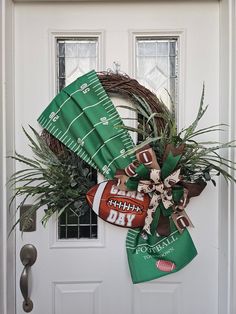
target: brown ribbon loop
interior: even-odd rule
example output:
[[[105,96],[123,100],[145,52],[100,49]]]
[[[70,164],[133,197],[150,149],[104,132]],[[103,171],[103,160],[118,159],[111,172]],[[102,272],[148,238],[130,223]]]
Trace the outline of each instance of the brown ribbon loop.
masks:
[[[182,233],[183,232],[185,228],[190,227],[194,227],[190,219],[184,209],[180,212],[175,211],[177,212],[172,213],[171,218],[172,216],[173,221],[175,224],[180,233]]]
[[[146,166],[151,169],[155,169],[159,170],[160,168],[160,167],[157,161],[156,156],[152,148],[148,146],[145,147],[141,149],[136,152],[136,157],[138,161]]]

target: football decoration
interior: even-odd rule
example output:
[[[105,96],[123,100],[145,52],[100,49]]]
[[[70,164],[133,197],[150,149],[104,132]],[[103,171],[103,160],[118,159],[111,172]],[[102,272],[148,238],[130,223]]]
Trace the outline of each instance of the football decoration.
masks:
[[[96,185],[89,190],[86,195],[87,200],[90,206],[97,215],[104,220],[110,223],[118,226],[132,228],[143,227],[147,213],[147,211],[150,201],[149,195],[136,191],[124,191],[120,190],[117,186],[117,181],[113,180],[109,180]]]
[[[61,90],[37,119],[43,130],[41,136],[33,128],[34,139],[24,130],[35,157],[30,158],[17,153],[12,158],[24,164],[27,168],[14,173],[10,181],[16,190],[10,204],[19,196],[21,200],[16,209],[20,209],[29,199],[33,200],[25,213],[16,222],[12,229],[20,222],[27,225],[36,211],[44,207],[45,214],[42,220],[44,224],[56,213],[59,217],[64,211],[80,216],[84,214],[91,208],[101,219],[118,227],[129,228],[126,240],[126,250],[131,276],[134,283],[148,281],[178,271],[187,265],[198,254],[188,230],[193,225],[185,210],[191,198],[200,195],[209,181],[216,185],[214,176],[222,174],[226,180],[236,182],[231,170],[235,170],[235,163],[220,156],[219,149],[235,147],[234,142],[221,143],[215,142],[198,142],[198,136],[221,130],[218,125],[208,126],[198,130],[198,123],[207,109],[204,105],[204,85],[198,112],[195,119],[190,126],[178,131],[175,116],[156,95],[133,79],[123,74],[108,72],[97,73],[92,70]],[[121,97],[124,102],[121,106],[135,114],[136,125],[130,127],[123,122],[131,117],[121,117],[111,99],[113,95]],[[97,172],[101,174],[104,181],[96,185]],[[135,132],[138,141],[133,141],[130,132]]]
[[[164,260],[158,260],[156,263],[156,267],[160,270],[164,272],[169,272],[173,271],[176,267],[176,266],[173,262]]]

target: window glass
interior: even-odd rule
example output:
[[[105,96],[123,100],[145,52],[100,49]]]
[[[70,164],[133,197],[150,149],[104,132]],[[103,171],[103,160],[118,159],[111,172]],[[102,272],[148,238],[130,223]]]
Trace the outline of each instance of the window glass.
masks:
[[[136,42],[135,71],[136,79],[143,85],[155,93],[168,107],[175,114],[177,102],[178,65],[178,42],[177,38],[146,37],[137,37]]]
[[[98,38],[94,37],[89,38],[65,38],[57,39],[57,90],[58,92],[63,88],[73,82],[75,79],[93,69],[97,70],[98,66]],[[87,209],[86,214],[79,215],[73,210],[69,210],[61,215],[58,221],[58,239],[74,239],[87,238],[92,239],[97,238],[97,216],[91,209]],[[97,180],[97,176],[96,171],[94,171],[90,168],[92,179],[95,183]]]

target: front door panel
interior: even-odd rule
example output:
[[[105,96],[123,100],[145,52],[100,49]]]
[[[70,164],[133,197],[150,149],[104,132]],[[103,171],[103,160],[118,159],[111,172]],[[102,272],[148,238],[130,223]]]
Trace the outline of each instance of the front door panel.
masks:
[[[57,87],[55,38],[92,36],[98,38],[99,43],[97,70],[105,70],[112,67],[114,61],[118,61],[122,70],[132,76],[136,74],[135,65],[135,36],[140,33],[147,36],[179,37],[178,92],[178,121],[180,128],[192,122],[197,111],[202,87],[202,81],[206,82],[206,100],[210,107],[203,122],[204,126],[218,123],[219,104],[218,95],[218,1],[191,2],[167,2],[104,3],[16,3],[15,10],[15,126],[16,152],[30,156],[31,152],[22,131],[21,126],[27,127],[28,124],[39,130],[36,120],[55,95]],[[217,220],[218,212],[217,189],[209,185],[202,195],[192,201],[187,210],[195,226],[191,233],[199,253],[192,263],[179,272],[147,283],[132,285],[125,250],[125,241],[127,230],[98,221],[98,239],[57,239],[57,221],[52,221],[45,229],[40,222],[40,212],[37,218],[37,231],[23,234],[17,231],[16,259],[17,268],[16,288],[17,294],[17,314],[22,314],[22,297],[18,283],[23,268],[19,258],[20,248],[28,242],[37,247],[38,257],[30,272],[30,292],[34,305],[33,314],[121,314],[147,314],[151,313],[172,314],[180,314],[217,313],[218,294],[218,235]]]

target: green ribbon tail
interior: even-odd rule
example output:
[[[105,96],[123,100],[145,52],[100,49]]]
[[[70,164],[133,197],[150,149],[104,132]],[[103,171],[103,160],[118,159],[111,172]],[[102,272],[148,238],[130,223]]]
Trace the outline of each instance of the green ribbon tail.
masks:
[[[181,235],[173,224],[171,230],[171,234],[167,237],[158,237],[155,235],[148,236],[146,240],[142,237],[139,231],[132,229],[128,231],[126,242],[126,248],[130,272],[133,283],[139,283],[144,282],[162,277],[180,270],[193,260],[193,259],[198,254],[187,228]],[[164,260],[172,262],[175,267],[171,272],[164,272],[157,267],[157,261]]]
[[[161,175],[163,181],[166,178],[173,172],[177,165],[182,155],[179,155],[175,156],[171,153],[173,152],[169,152],[169,153],[166,159],[163,164],[162,168],[161,169]]]
[[[161,207],[159,204],[158,207],[157,207],[155,212],[153,216],[153,220],[150,227],[151,234],[154,235],[156,233],[159,220],[161,211]]]

